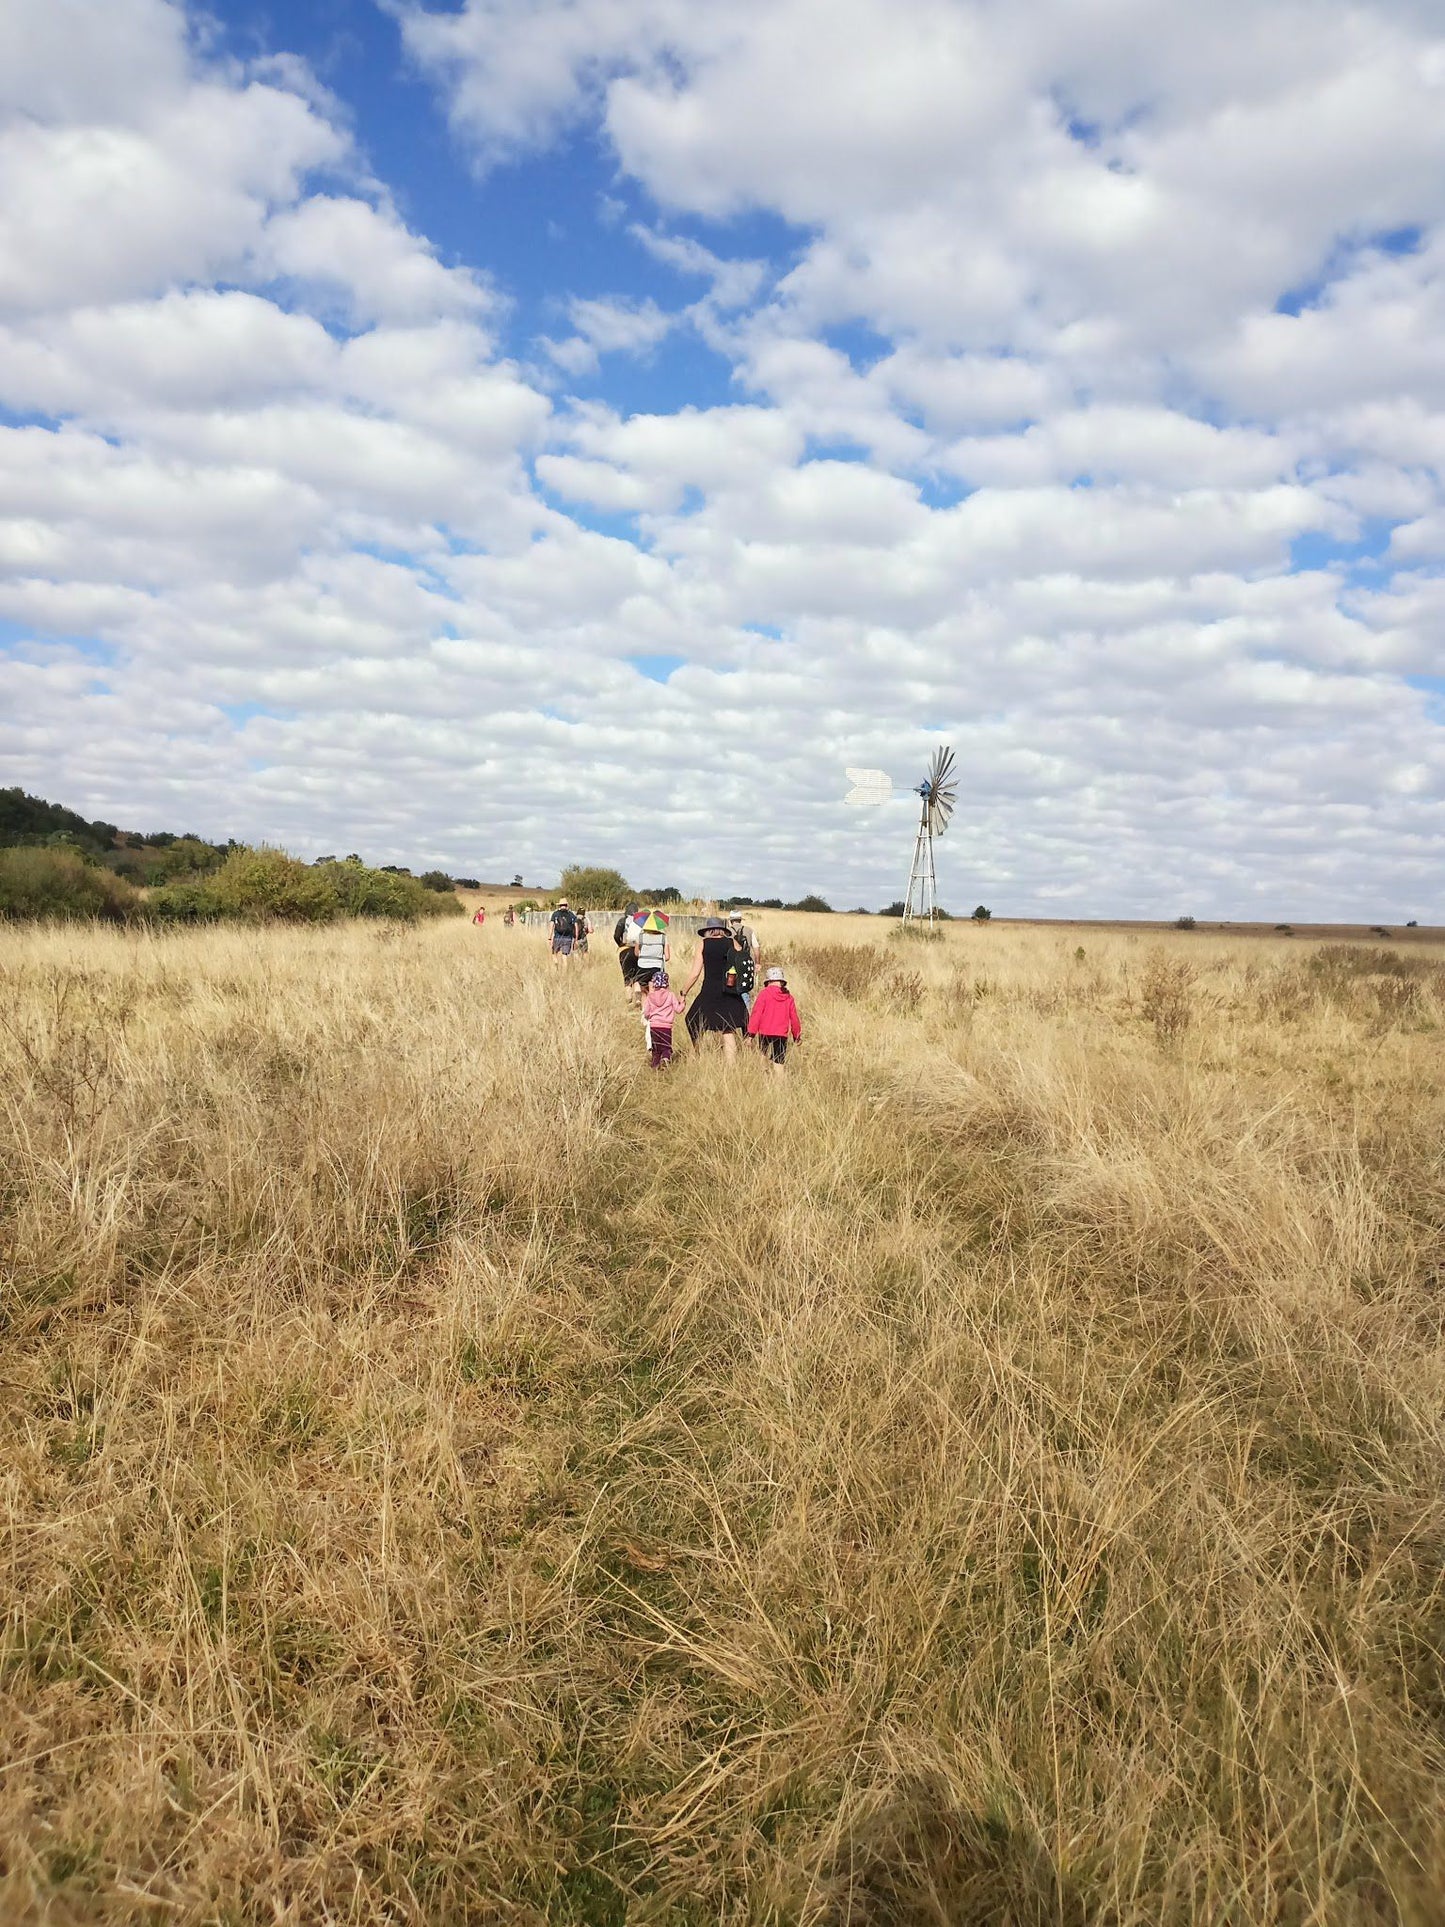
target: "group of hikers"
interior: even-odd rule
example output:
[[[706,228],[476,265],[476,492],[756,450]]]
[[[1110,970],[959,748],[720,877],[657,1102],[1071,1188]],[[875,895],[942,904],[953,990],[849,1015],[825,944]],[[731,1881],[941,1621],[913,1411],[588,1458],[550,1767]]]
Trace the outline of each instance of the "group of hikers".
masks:
[[[767,969],[760,988],[761,958],[756,931],[745,923],[740,909],[704,918],[690,973],[680,992],[672,986],[669,923],[665,914],[633,903],[617,919],[613,932],[625,993],[641,1015],[650,1063],[657,1070],[672,1062],[674,1021],[686,1010],[686,1027],[694,1047],[716,1034],[726,1057],[736,1057],[739,1036],[753,1039],[767,1064],[777,1073],[783,1072],[789,1043],[801,1040],[801,1020],[781,966]],[[585,911],[574,910],[563,896],[550,913],[550,945],[554,963],[565,966],[574,954],[586,952],[592,926]]]

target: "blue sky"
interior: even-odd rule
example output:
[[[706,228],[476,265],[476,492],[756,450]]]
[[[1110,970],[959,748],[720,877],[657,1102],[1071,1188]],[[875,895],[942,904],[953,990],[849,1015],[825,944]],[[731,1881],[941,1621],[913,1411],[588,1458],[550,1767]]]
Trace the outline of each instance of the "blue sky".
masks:
[[[910,781],[943,740],[958,750],[963,794],[939,864],[944,901],[1022,914],[1438,918],[1445,823],[1445,37],[1426,5],[1318,0],[1302,35],[1293,0],[1123,0],[1105,16],[1052,0],[1003,11],[976,0],[748,0],[711,12],[673,0],[471,0],[446,8],[356,0],[186,7],[177,0],[17,0],[0,23],[0,763],[6,780],[137,827],[171,825],[539,881],[579,858],[694,889],[881,903],[898,894],[911,834],[906,808],[845,812],[843,766],[877,764]]]

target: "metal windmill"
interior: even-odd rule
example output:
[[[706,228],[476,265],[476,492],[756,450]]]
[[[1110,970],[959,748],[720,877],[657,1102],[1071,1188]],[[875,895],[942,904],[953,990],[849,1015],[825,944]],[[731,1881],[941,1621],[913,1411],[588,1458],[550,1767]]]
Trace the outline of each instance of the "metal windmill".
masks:
[[[905,927],[911,922],[926,921],[931,928],[937,917],[937,891],[933,840],[946,829],[954,808],[957,788],[951,747],[935,750],[922,783],[898,791],[886,773],[876,770],[847,769],[846,773],[853,786],[845,796],[845,803],[856,806],[878,805],[901,793],[915,794],[921,799],[919,819],[904,905],[903,920]]]

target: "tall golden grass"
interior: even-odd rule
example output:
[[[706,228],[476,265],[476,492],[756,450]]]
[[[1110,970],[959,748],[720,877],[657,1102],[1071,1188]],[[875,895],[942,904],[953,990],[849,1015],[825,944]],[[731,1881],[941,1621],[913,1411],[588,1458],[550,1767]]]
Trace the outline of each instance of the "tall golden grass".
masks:
[[[584,965],[554,970],[538,936],[497,925],[160,935],[35,930],[0,933],[4,1366],[0,1915],[6,1922],[218,1922],[1347,1923],[1445,1920],[1442,1410],[1445,956],[954,926],[939,943],[902,944],[880,920],[769,917],[763,940],[788,959],[806,1036],[782,1080],[708,1054],[652,1075],[604,939]]]

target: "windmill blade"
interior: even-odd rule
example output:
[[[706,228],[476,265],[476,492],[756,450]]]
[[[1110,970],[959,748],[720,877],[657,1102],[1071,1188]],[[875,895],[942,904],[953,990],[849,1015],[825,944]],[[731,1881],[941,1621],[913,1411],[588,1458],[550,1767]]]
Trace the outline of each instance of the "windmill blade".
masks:
[[[936,750],[930,762],[927,788],[929,827],[932,834],[942,834],[947,827],[955,806],[957,787],[954,756],[950,746]]]
[[[888,800],[892,794],[893,786],[890,778],[881,770],[848,768],[845,772],[853,786],[844,797],[845,803],[856,806],[880,804]]]

